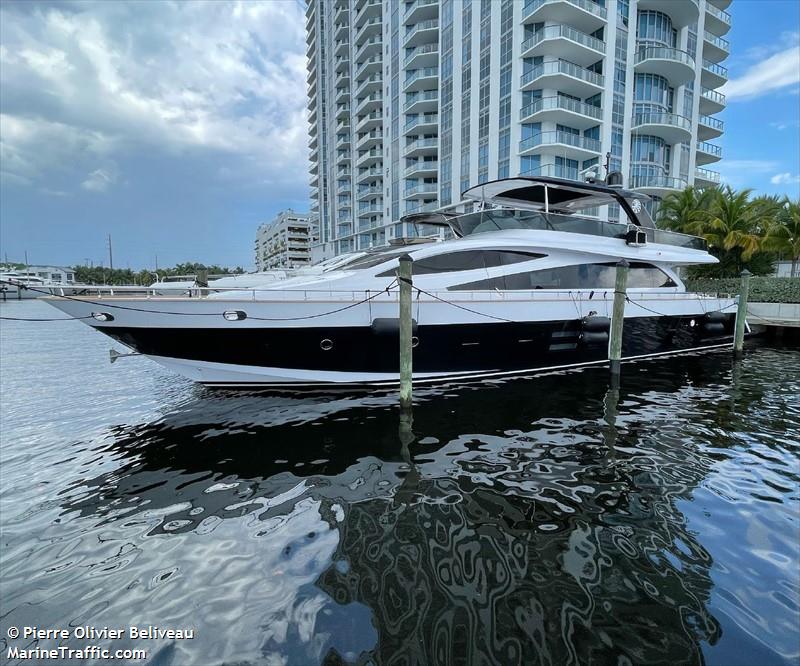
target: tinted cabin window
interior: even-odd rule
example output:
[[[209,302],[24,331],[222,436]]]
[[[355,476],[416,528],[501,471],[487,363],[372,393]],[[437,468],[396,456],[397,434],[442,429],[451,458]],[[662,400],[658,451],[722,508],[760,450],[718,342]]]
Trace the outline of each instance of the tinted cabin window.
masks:
[[[547,289],[613,289],[615,285],[616,265],[612,263],[602,264],[583,264],[512,274],[449,287],[448,290],[524,290]],[[659,269],[649,264],[633,263],[630,268],[628,278],[628,288],[655,288],[676,286],[669,276]]]
[[[418,275],[447,272],[473,270],[514,264],[540,258],[546,255],[536,253],[495,250],[477,250],[449,253],[415,260],[412,265],[413,274]],[[396,273],[396,268],[380,273],[378,277],[393,277]]]

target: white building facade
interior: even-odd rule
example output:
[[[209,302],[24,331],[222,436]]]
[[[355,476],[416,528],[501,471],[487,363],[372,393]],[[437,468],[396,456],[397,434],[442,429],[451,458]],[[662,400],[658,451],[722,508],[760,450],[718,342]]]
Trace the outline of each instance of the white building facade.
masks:
[[[719,183],[719,174],[706,168],[723,157],[716,140],[725,129],[718,115],[725,107],[725,97],[717,90],[728,78],[723,62],[731,50],[724,36],[730,28],[729,0],[500,0],[309,0],[306,14],[311,165],[312,212],[319,214],[322,256],[361,249],[414,233],[398,222],[403,215],[458,204],[461,192],[481,182],[523,174],[578,179],[595,164],[623,174],[624,186],[648,193],[657,202],[667,194],[690,185],[709,186]],[[610,209],[602,214],[615,218],[619,212]]]
[[[316,241],[316,226],[308,214],[297,213],[290,209],[279,213],[271,222],[262,224],[257,231],[255,246],[255,256],[256,270],[260,271],[277,268],[298,268],[311,265],[311,247]]]

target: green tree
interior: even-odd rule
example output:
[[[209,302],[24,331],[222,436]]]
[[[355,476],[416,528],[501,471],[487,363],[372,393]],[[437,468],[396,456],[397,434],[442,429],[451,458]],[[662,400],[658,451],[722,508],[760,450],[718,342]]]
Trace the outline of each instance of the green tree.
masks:
[[[762,242],[762,248],[776,253],[782,257],[787,257],[791,263],[790,277],[795,277],[797,273],[798,262],[800,261],[800,200],[792,201],[787,198],[777,208],[776,214],[772,223],[769,227]]]
[[[716,189],[698,189],[690,186],[679,192],[672,193],[663,198],[658,210],[658,226],[675,231],[687,233],[690,226],[704,219],[716,194]]]

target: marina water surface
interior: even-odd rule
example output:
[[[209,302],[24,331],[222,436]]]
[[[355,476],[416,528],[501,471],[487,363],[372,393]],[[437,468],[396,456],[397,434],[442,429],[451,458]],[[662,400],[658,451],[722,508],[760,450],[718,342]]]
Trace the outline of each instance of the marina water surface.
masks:
[[[195,386],[139,356],[108,363],[109,340],[77,322],[3,322],[0,352],[2,401],[0,481],[2,661],[11,645],[6,627],[152,627],[193,630],[193,639],[61,641],[75,647],[89,643],[148,649],[148,664],[651,664],[790,665],[800,661],[799,532],[800,349],[755,342],[739,364],[725,351],[625,365],[619,392],[610,389],[607,371],[599,368],[496,383],[417,389],[411,428],[399,424],[395,393],[283,395],[216,393]],[[3,316],[52,317],[55,311],[36,301],[0,304]]]

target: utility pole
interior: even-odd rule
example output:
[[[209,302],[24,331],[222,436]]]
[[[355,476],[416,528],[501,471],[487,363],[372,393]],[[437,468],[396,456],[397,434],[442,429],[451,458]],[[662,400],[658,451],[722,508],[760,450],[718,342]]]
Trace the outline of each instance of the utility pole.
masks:
[[[26,269],[28,266],[28,254],[26,249],[24,252],[25,262]]]
[[[109,263],[109,267],[113,272],[113,262],[112,247],[112,243],[111,234],[108,234],[108,243]]]

